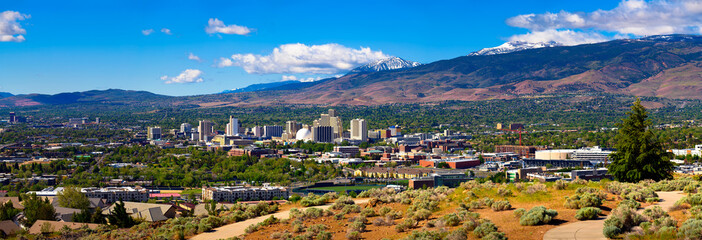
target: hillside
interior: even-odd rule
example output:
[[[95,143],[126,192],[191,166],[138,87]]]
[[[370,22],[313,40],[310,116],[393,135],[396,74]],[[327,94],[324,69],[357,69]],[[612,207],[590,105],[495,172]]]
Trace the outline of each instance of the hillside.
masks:
[[[53,95],[39,94],[17,95],[0,99],[0,107],[26,106],[47,105],[52,105],[81,103],[85,104],[90,103],[127,105],[158,105],[167,104],[166,100],[170,100],[174,97],[165,96],[143,91],[134,91],[114,89],[96,90],[81,92],[62,93]]]
[[[411,67],[373,72],[353,72],[338,78],[330,78],[312,82],[294,82],[277,86],[265,85],[263,89],[252,91],[181,97],[168,97],[145,92],[114,90],[48,95],[33,94],[8,97],[0,100],[0,106],[27,106],[43,104],[85,103],[90,102],[121,104],[190,104],[208,107],[245,105],[304,104],[327,104],[372,105],[392,103],[415,103],[451,100],[471,101],[493,99],[511,99],[526,96],[550,94],[586,94],[597,93],[660,97],[678,99],[702,99],[702,53],[702,36],[692,35],[670,35],[621,40],[574,46],[556,46],[531,49],[501,54],[464,56]]]

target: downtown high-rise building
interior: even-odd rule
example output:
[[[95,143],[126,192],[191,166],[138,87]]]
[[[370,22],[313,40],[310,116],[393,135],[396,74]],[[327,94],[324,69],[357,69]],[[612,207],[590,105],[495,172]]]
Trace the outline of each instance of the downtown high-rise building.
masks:
[[[334,142],[334,138],[333,127],[329,126],[315,126],[317,127],[312,127],[312,131],[311,132],[312,136],[312,140],[315,142],[330,143]]]
[[[285,133],[289,134],[289,135],[293,136],[302,128],[302,124],[295,121],[287,121],[286,124]]]
[[[180,126],[180,132],[184,134],[188,134],[192,132],[192,125],[188,123],[182,123]]]
[[[327,114],[321,114],[321,117],[313,122],[313,127],[320,126],[331,126],[332,128],[333,138],[338,138],[342,136],[343,132],[343,127],[341,118],[337,114],[335,110],[333,109],[329,109]]]
[[[264,133],[264,128],[260,126],[256,126],[252,128],[252,132],[255,137],[263,137]]]
[[[264,126],[263,129],[263,135],[262,137],[266,138],[277,137],[281,137],[283,133],[284,130],[282,126]]]
[[[238,119],[233,117],[234,116],[230,116],[229,119],[229,123],[226,124],[226,129],[225,134],[228,136],[234,136],[238,134],[239,134],[239,124]]]
[[[162,131],[161,127],[155,126],[157,127],[148,127],[147,134],[147,138],[148,140],[152,140],[161,139],[162,137]]]
[[[198,141],[208,141],[214,131],[214,123],[208,120],[201,120],[200,122],[199,120],[198,133]]]
[[[350,123],[350,139],[355,140],[367,141],[368,139],[368,128],[366,120],[362,119],[352,119]]]

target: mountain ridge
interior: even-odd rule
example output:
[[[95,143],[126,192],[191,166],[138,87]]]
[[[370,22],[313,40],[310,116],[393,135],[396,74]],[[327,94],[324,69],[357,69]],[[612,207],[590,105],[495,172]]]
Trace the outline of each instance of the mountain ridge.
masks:
[[[34,104],[95,103],[126,104],[148,104],[150,100],[164,102],[171,99],[172,104],[186,104],[206,107],[286,104],[345,105],[371,105],[401,103],[420,103],[452,100],[469,101],[496,99],[511,99],[526,96],[554,94],[618,94],[679,99],[702,99],[702,57],[702,35],[667,35],[572,46],[559,46],[529,49],[503,54],[464,56],[434,62],[413,67],[386,71],[351,73],[338,78],[330,78],[312,82],[293,83],[253,92],[230,93],[180,97],[156,96],[127,92],[120,93],[132,96],[119,98],[120,92],[104,93],[73,93],[66,96],[52,96],[22,95],[0,99],[0,106],[22,106]]]

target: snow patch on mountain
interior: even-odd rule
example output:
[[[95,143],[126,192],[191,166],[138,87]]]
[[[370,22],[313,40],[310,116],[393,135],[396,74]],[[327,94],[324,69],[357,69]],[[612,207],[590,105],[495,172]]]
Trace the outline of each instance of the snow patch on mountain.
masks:
[[[470,53],[468,56],[478,56],[491,55],[502,54],[520,51],[530,49],[549,47],[564,46],[561,44],[553,41],[545,42],[538,42],[536,43],[520,41],[514,41],[512,42],[508,42],[496,47],[489,48],[485,48],[475,52]]]
[[[389,70],[393,70],[398,69],[416,67],[422,64],[418,62],[409,61],[402,59],[398,57],[390,57],[392,58],[383,59],[372,62],[354,69],[349,72],[352,73],[356,73],[375,72]]]

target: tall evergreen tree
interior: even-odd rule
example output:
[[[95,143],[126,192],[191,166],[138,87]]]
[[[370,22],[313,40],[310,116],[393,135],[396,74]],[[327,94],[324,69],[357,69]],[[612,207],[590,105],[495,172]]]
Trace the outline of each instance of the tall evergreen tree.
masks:
[[[132,225],[136,225],[136,221],[128,214],[125,207],[124,206],[124,202],[120,201],[115,203],[114,202],[115,206],[108,217],[108,220],[111,225],[119,226],[117,227],[122,228],[128,228],[134,226]]]
[[[637,98],[630,110],[627,114],[628,118],[623,119],[622,123],[618,124],[619,130],[618,134],[615,138],[616,142],[615,144],[616,152],[610,155],[611,164],[608,166],[609,172],[617,181],[631,182],[635,182],[646,179],[651,179],[657,181],[663,179],[668,179],[672,177],[673,163],[669,161],[669,156],[651,130],[651,121],[647,119],[648,115],[644,106],[641,105],[641,101]]]

